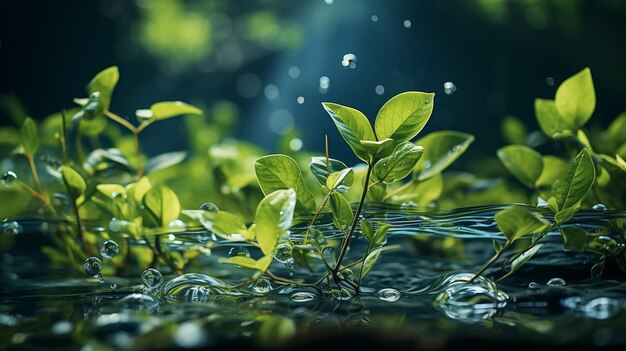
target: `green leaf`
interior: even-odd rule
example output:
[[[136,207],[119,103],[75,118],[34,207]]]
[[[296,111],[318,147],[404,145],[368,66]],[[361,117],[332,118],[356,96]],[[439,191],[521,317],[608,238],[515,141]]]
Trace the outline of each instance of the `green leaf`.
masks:
[[[372,181],[380,181],[386,183],[392,183],[402,179],[409,175],[420,158],[423,153],[423,148],[410,142],[403,142],[396,147],[392,154],[382,159],[376,163],[373,169],[372,176]]]
[[[440,198],[444,188],[443,177],[440,173],[434,176],[422,181],[418,182],[414,187],[415,198],[412,200],[419,206],[427,206]]]
[[[315,201],[311,193],[304,183],[300,170],[296,162],[290,156],[279,154],[262,157],[256,160],[254,167],[257,179],[263,193],[267,195],[277,190],[288,189],[293,189],[296,193],[297,198],[296,211],[300,213],[313,213],[316,209]]]
[[[387,156],[392,153],[397,143],[397,142],[392,139],[388,138],[387,139],[376,141],[361,140],[360,143],[363,147],[374,160],[382,158]]]
[[[543,234],[551,228],[551,224],[540,215],[527,209],[528,208],[517,206],[512,206],[497,213],[494,218],[500,231],[503,233],[509,242],[513,242],[526,235],[533,234]]]
[[[371,270],[375,265],[383,249],[384,248],[378,248],[369,253],[365,259],[363,267],[360,276],[362,280]]]
[[[312,173],[318,182],[322,185],[326,185],[328,176],[333,173],[338,172],[344,169],[348,168],[344,163],[338,160],[330,158],[328,160],[328,165],[325,157],[321,157],[313,156],[309,167]],[[352,171],[344,181],[344,184],[349,187],[352,185],[354,178],[353,172]]]
[[[354,179],[354,171],[350,168],[346,168],[340,171],[332,173],[327,179],[326,183],[326,187],[331,191],[337,191],[343,193],[347,192]]]
[[[507,169],[521,182],[526,186],[532,189],[535,185],[541,174],[543,169],[543,162],[542,155],[527,146],[521,145],[511,145],[499,149],[497,152],[497,156]]]
[[[412,92],[404,92],[393,97],[384,104],[378,113],[375,122],[375,128],[377,139],[380,140],[390,138],[397,142],[408,141],[415,137],[423,128],[432,114],[434,102],[434,93]]]
[[[102,102],[101,97],[101,92],[96,91],[91,93],[88,99],[74,99],[75,102],[81,105],[80,110],[73,115],[72,119],[72,123],[76,123],[80,121],[82,126],[83,121],[93,121],[102,116],[105,110],[105,107]],[[87,129],[84,127],[80,129]]]
[[[147,174],[163,169],[176,165],[184,161],[187,156],[187,151],[178,151],[176,152],[170,152],[158,155],[148,160],[144,168],[144,173]]]
[[[440,173],[450,165],[463,154],[474,140],[474,136],[469,134],[455,131],[449,131],[445,130],[431,133],[415,142],[416,145],[421,145],[424,149],[423,154],[421,158],[417,163],[414,169],[415,175],[419,181],[427,179],[435,175]]]
[[[117,184],[98,184],[96,187],[99,192],[103,194],[107,197],[111,199],[119,198],[123,198],[126,197],[126,190],[123,185]]]
[[[581,252],[586,248],[587,244],[587,233],[583,230],[577,227],[561,227],[560,230],[562,236],[564,240],[564,249]]]
[[[568,167],[568,162],[560,158],[551,155],[547,155],[542,157],[542,164],[543,162],[542,172],[540,176],[535,183],[538,186],[552,186],[552,185]]]
[[[363,218],[360,222],[360,226],[362,235],[364,236],[369,243],[372,243],[374,239],[374,232],[371,224],[368,220],[364,219]]]
[[[168,101],[164,102],[159,102],[152,105],[149,110],[137,110],[136,115],[143,120],[153,120],[157,121],[183,115],[202,115],[202,110],[192,105],[179,101]]]
[[[582,199],[593,184],[595,179],[595,168],[589,152],[584,148],[570,163],[566,171],[552,186],[552,195],[555,199],[555,203],[559,211],[566,209],[573,206]]]
[[[574,215],[578,210],[580,207],[581,203],[580,201],[578,202],[572,206],[558,211],[556,211],[554,218],[556,223],[561,224],[566,222],[574,216]],[[553,198],[548,199],[551,200],[555,198]]]
[[[523,122],[520,119],[513,116],[507,116],[502,120],[500,128],[501,133],[506,141],[510,144],[523,144],[525,140],[528,133],[527,129]]]
[[[620,145],[626,142],[626,112],[622,112],[618,117],[613,120],[605,132],[607,140],[614,145]]]
[[[253,269],[258,271],[265,272],[271,263],[272,261],[272,255],[267,255],[257,260],[247,257],[240,256],[236,256],[228,258],[219,258],[218,261],[220,263],[226,263],[236,265],[245,268]]]
[[[589,119],[592,115],[595,109],[596,101],[595,91],[591,73],[589,68],[585,68],[573,76],[565,80],[559,87],[556,92],[555,99],[556,108],[560,115],[572,125],[576,130],[581,128]]]
[[[384,243],[389,233],[389,229],[391,228],[391,224],[385,223],[379,226],[376,231],[374,235],[374,237],[372,245],[375,247],[380,246]]]
[[[257,208],[255,219],[256,228],[255,229],[257,241],[262,251],[266,255],[271,255],[280,238],[282,237],[292,224],[293,217],[296,204],[296,192],[291,188],[286,190],[278,190],[266,196],[259,204]]]
[[[131,183],[126,186],[126,192],[128,197],[136,204],[141,204],[143,198],[147,192],[151,189],[152,185],[147,177],[143,177],[136,182]]]
[[[254,232],[248,229],[244,221],[240,217],[225,211],[213,212],[201,211],[199,220],[206,229],[223,238],[230,241],[249,241],[254,239]]]
[[[94,92],[99,92],[99,104],[101,104],[103,110],[109,109],[111,98],[114,90],[116,86],[119,79],[119,71],[117,66],[112,66],[98,73],[90,82],[87,87],[88,94],[91,96]]]
[[[512,261],[510,270],[507,274],[507,276],[512,274],[516,271],[533,256],[540,250],[543,245],[544,244],[538,244],[522,253],[521,255]]]
[[[348,230],[353,220],[353,214],[352,209],[349,203],[345,197],[341,194],[336,192],[332,192],[330,199],[330,203],[332,211],[333,222],[336,227],[344,231]]]
[[[68,194],[72,200],[78,199],[85,191],[87,187],[85,181],[81,175],[75,170],[68,166],[64,165],[60,167],[63,180],[67,188]]]
[[[502,244],[498,241],[493,239],[492,244],[495,252],[498,253],[503,250]]]
[[[181,210],[180,202],[176,194],[170,188],[163,185],[157,185],[148,191],[143,198],[143,205],[156,219],[158,225],[165,228],[169,226],[170,222],[177,219]]]
[[[559,113],[556,107],[554,100],[539,99],[535,99],[535,111],[536,117],[542,131],[549,137],[556,140],[560,140],[573,135],[573,134],[576,129],[574,125],[569,121],[565,120]]]
[[[362,140],[376,141],[376,138],[369,121],[365,115],[359,111],[355,109],[337,104],[324,102],[322,104],[327,113],[329,114],[341,135],[358,158],[369,163],[370,156],[369,152],[361,143]]]
[[[263,315],[257,319],[262,323],[258,331],[258,337],[260,340],[261,344],[270,345],[274,346],[278,342],[291,339],[296,334],[297,330],[296,324],[293,320],[288,318],[270,315]]]
[[[36,153],[39,147],[39,140],[37,126],[35,122],[31,117],[27,117],[24,122],[21,129],[21,144],[23,148],[25,153],[32,156]]]

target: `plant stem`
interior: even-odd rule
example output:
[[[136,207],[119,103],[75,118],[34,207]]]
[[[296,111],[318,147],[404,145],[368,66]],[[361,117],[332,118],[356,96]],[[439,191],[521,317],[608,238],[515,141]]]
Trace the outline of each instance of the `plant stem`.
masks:
[[[39,178],[37,170],[35,165],[33,156],[29,154],[25,154],[29,164],[34,181],[37,187],[38,191],[40,195],[44,196],[44,192],[41,184]]]
[[[336,282],[339,280],[338,273],[340,269],[343,260],[348,249],[351,238],[356,228],[358,221],[360,213],[362,210],[365,200],[367,194],[369,181],[372,170],[371,162],[368,166],[361,198],[359,203],[355,214],[349,231],[346,237],[343,242],[340,253],[334,268],[332,272],[333,277]]]
[[[137,156],[137,176],[142,178],[143,174],[143,169],[141,153],[140,148],[138,133],[133,133],[134,142]]]
[[[503,246],[501,250],[496,253],[467,283],[471,283],[477,278],[489,267],[501,256],[503,252],[511,246],[512,242],[508,241],[507,242],[504,246]]]
[[[386,200],[401,192],[405,190],[414,184],[414,180],[412,179],[410,180],[401,186],[387,194],[386,195],[384,198],[384,200]]]
[[[328,191],[330,192],[326,195],[321,204],[314,215],[309,224],[306,231],[304,241],[304,245],[306,245],[308,241],[309,233],[311,228],[315,222],[321,211],[326,204],[330,197],[332,193],[332,191]]]
[[[76,200],[72,200],[72,205],[75,215],[76,218],[77,232],[80,242],[81,241],[83,249],[86,253],[89,251],[86,243],[84,237],[82,229],[82,223],[80,217],[78,205],[76,204]]]
[[[123,126],[130,131],[133,135],[135,149],[137,156],[137,176],[142,178],[143,174],[143,167],[141,158],[141,154],[139,140],[139,133],[151,123],[143,123],[138,127],[133,126],[130,122],[108,110],[107,109],[104,113],[108,118],[114,121]]]
[[[150,242],[146,236],[144,234],[143,238],[145,241],[147,245],[152,251],[154,256],[160,258],[163,262],[167,264],[168,266],[172,271],[173,272],[178,275],[182,274],[182,273],[176,266],[163,256],[161,251],[160,248],[160,241],[158,242],[157,243],[158,235],[155,240],[155,244],[159,244],[159,248],[158,250],[153,246],[150,243]]]

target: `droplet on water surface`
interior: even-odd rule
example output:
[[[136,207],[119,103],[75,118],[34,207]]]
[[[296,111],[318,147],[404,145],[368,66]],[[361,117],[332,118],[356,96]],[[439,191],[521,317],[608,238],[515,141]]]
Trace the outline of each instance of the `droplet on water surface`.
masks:
[[[3,234],[8,235],[16,235],[22,232],[23,230],[22,226],[17,222],[13,221],[8,221],[10,222],[3,222],[1,226],[2,232]]]
[[[356,68],[357,56],[352,53],[348,53],[343,56],[341,63],[343,67],[352,69]]]
[[[592,209],[596,211],[607,211],[607,209],[606,205],[602,204],[603,203],[599,203],[594,205],[593,205]]]
[[[306,292],[302,291],[303,292],[295,292],[290,295],[290,299],[295,302],[300,302],[300,303],[313,301],[316,297],[316,295],[310,292]]]
[[[228,255],[230,257],[243,257],[250,258],[250,254],[247,248],[239,246],[235,246],[230,249]]]
[[[444,93],[447,95],[451,95],[457,90],[457,86],[452,82],[448,81],[449,82],[445,82],[443,86],[444,88]]]
[[[110,259],[116,257],[119,253],[119,246],[115,241],[111,240],[107,240],[101,245],[100,252],[102,257],[105,258]]]
[[[16,173],[12,171],[6,171],[2,176],[1,181],[3,185],[9,185],[18,178]]]
[[[539,286],[539,284],[535,282],[531,282],[528,284],[528,288],[533,289],[537,289]]]
[[[401,295],[399,291],[395,289],[391,288],[384,288],[386,289],[381,289],[377,294],[379,299],[383,301],[389,302],[393,302],[398,301]]]
[[[219,212],[219,208],[214,204],[211,202],[205,202],[198,208],[201,210],[209,212]]]
[[[258,279],[252,284],[252,290],[253,290],[258,293],[267,293],[271,291],[272,287],[271,282],[268,278],[263,277]]]
[[[144,271],[141,276],[141,281],[145,288],[149,291],[156,288],[160,285],[162,279],[162,275],[158,270],[151,268],[149,268]]]
[[[274,257],[278,262],[285,263],[289,260],[292,259],[291,250],[291,246],[287,244],[279,244],[275,250]]]
[[[557,278],[552,278],[545,284],[548,286],[562,286],[566,285],[566,283],[564,279],[556,277]]]
[[[86,274],[91,277],[99,277],[101,276],[102,268],[102,262],[99,258],[95,257],[88,257],[84,262],[83,267]]]

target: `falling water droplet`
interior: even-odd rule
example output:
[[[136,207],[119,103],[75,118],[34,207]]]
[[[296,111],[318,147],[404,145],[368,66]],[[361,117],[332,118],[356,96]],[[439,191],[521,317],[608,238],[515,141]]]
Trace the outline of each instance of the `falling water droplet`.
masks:
[[[528,284],[528,288],[532,289],[536,289],[539,288],[539,284],[533,281]]]
[[[299,302],[300,303],[313,301],[315,299],[316,295],[310,292],[306,292],[303,291],[299,292],[295,292],[290,295],[290,299],[295,302]]]
[[[343,56],[341,63],[343,67],[352,69],[356,68],[357,56],[352,53],[348,53]]]
[[[372,15],[371,17],[371,21],[374,22],[378,22],[378,16],[376,15]]]
[[[566,285],[566,283],[564,279],[556,277],[557,278],[552,278],[545,284],[548,286],[562,286]]]
[[[549,86],[554,86],[555,82],[554,78],[552,77],[547,77],[546,80],[546,84]]]
[[[607,209],[606,205],[602,204],[603,203],[599,203],[594,205],[593,205],[592,209],[596,211],[607,211]]]
[[[306,99],[302,96],[298,96],[300,97],[297,97],[297,103],[301,105],[304,104],[305,100]]]
[[[330,82],[330,81],[329,77],[325,76],[321,76],[319,80],[319,92],[323,94],[326,94],[329,88]]]
[[[3,222],[1,227],[2,229],[2,233],[6,235],[16,235],[22,232],[23,230],[22,226],[18,223],[14,221],[9,221],[11,222]]]
[[[162,275],[158,270],[151,268],[149,268],[144,271],[141,276],[141,281],[145,288],[145,290],[150,291],[156,288],[160,285],[162,279]]]
[[[451,95],[457,90],[457,86],[452,82],[448,81],[449,82],[445,82],[443,86],[444,88],[444,93],[447,95]]]
[[[253,290],[258,293],[262,293],[262,294],[270,292],[272,288],[271,281],[267,278],[263,277],[258,279],[252,284],[252,290]]]
[[[1,181],[3,185],[9,185],[18,178],[16,173],[12,171],[8,171],[4,173],[1,179]]]
[[[292,259],[291,248],[291,246],[287,244],[279,244],[276,249],[274,255],[274,257],[278,262],[285,263],[290,259]]]
[[[112,291],[114,291],[118,288],[117,284],[113,283],[111,283],[110,286],[109,286]]]
[[[202,204],[199,209],[204,211],[211,212],[219,212],[219,208],[214,204],[211,202],[206,202]]]
[[[398,301],[401,295],[399,291],[395,289],[391,288],[384,288],[386,289],[381,289],[377,294],[379,299],[383,301],[389,302],[393,302]]]
[[[239,246],[235,246],[230,249],[228,255],[230,257],[243,257],[250,258],[250,254],[247,248]]]
[[[117,256],[119,252],[119,246],[115,241],[111,240],[107,240],[101,245],[100,252],[102,257],[105,258],[109,259],[113,258]]]
[[[408,29],[409,28],[412,26],[412,22],[408,19],[405,19],[403,23],[403,26]]]
[[[101,277],[102,267],[102,262],[99,258],[95,257],[90,257],[85,260],[83,265],[84,271],[88,276],[93,277]]]
[[[378,95],[383,95],[385,91],[385,90],[384,86],[380,85],[377,85],[375,88],[375,93]]]

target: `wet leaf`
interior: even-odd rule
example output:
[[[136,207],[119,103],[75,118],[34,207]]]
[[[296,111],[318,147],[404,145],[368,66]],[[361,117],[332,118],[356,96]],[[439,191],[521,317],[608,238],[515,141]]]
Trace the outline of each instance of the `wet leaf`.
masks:
[[[143,119],[153,120],[157,121],[183,115],[202,115],[202,110],[192,105],[179,101],[168,101],[164,102],[159,102],[152,105],[149,110],[138,110],[136,114]]]
[[[318,182],[322,185],[326,185],[328,176],[333,173],[338,172],[344,169],[348,168],[343,162],[330,158],[328,160],[328,166],[325,157],[319,157],[313,156],[309,167],[312,173]],[[349,187],[353,184],[354,176],[353,171],[344,181],[344,184]]]
[[[91,96],[94,92],[99,92],[99,98],[98,96],[99,103],[102,107],[102,110],[108,110],[110,105],[112,95],[115,88],[118,82],[119,78],[119,71],[117,66],[112,66],[98,73],[90,82],[87,87],[88,94]]]
[[[150,159],[149,159],[144,168],[144,172],[147,174],[176,165],[184,161],[187,156],[187,151],[178,151],[176,152],[172,152],[161,154]]]
[[[348,230],[353,220],[353,214],[352,209],[348,201],[343,195],[339,193],[333,192],[330,198],[330,204],[332,209],[332,213],[333,221],[334,225],[344,231]]]
[[[559,113],[556,107],[554,100],[540,99],[535,99],[535,111],[536,117],[541,129],[545,135],[553,139],[558,140],[563,139],[567,137],[572,136],[576,129],[575,125],[569,121],[564,119]]]
[[[39,138],[38,133],[37,126],[35,122],[31,117],[27,117],[22,125],[20,138],[21,140],[21,145],[25,153],[32,156],[36,153],[39,147]]]
[[[382,223],[377,229],[374,235],[374,237],[372,245],[375,247],[381,246],[386,240],[389,233],[389,229],[391,228],[391,225],[387,223]]]
[[[291,188],[286,190],[278,190],[266,196],[258,205],[255,218],[256,230],[256,239],[262,251],[265,255],[271,255],[275,247],[280,239],[291,226],[296,204],[296,192]]]
[[[362,280],[369,272],[370,272],[375,265],[381,253],[383,248],[378,248],[369,253],[365,259],[364,263],[363,268],[360,275]]]
[[[557,90],[555,96],[555,105],[558,112],[564,120],[568,121],[572,125],[575,130],[580,129],[590,118],[595,110],[596,100],[595,91],[591,73],[589,68],[586,68],[564,81]]]
[[[365,162],[369,162],[370,156],[369,152],[361,143],[362,140],[371,141],[377,141],[369,121],[365,115],[359,111],[355,109],[337,104],[325,102],[322,104],[327,113],[329,114],[341,135],[357,157]]]
[[[543,234],[551,228],[551,224],[540,215],[521,206],[512,206],[497,213],[494,218],[500,231],[503,233],[509,242],[513,242],[526,235],[533,234]]]
[[[78,199],[85,191],[87,187],[85,181],[81,175],[75,170],[69,166],[63,165],[61,168],[61,172],[63,180],[67,188],[68,194],[72,200]]]
[[[474,140],[474,136],[466,133],[445,130],[447,131],[439,131],[431,133],[416,141],[415,144],[424,147],[423,155],[417,163],[414,169],[414,175],[420,182],[442,172],[464,153]]]
[[[143,198],[143,204],[147,210],[151,212],[157,220],[157,224],[162,227],[168,227],[170,222],[177,219],[180,213],[181,209],[180,203],[176,194],[170,188],[163,185],[157,185],[148,191]]]
[[[397,142],[392,139],[388,138],[380,141],[375,141],[361,140],[360,143],[365,150],[371,155],[373,160],[376,160],[387,156],[392,153],[394,149]]]
[[[375,164],[372,174],[372,180],[387,183],[392,183],[402,179],[409,175],[420,158],[423,153],[423,148],[410,142],[403,142],[396,147],[391,155],[383,158]]]
[[[378,113],[375,122],[376,135],[379,141],[388,138],[392,139],[396,142],[401,142],[410,140],[416,136],[423,128],[429,119],[432,113],[434,104],[434,93],[412,92],[404,92],[393,97],[384,104]]]
[[[361,232],[366,239],[369,243],[372,243],[374,239],[374,234],[373,229],[371,224],[368,220],[364,219],[363,218],[360,222],[360,224]]]
[[[222,258],[218,259],[218,262],[231,264],[246,268],[257,270],[263,272],[265,272],[271,263],[272,261],[272,255],[267,255],[257,260],[247,257],[240,256],[236,256],[228,258]]]
[[[554,203],[559,212],[573,206],[581,200],[594,183],[595,177],[595,168],[589,152],[584,148],[570,163],[564,174],[553,184],[551,193],[554,198]]]
[[[201,211],[203,212],[198,211],[199,218],[197,218],[206,229],[227,240],[234,241],[248,241],[254,239],[254,232],[250,231],[243,220],[238,216],[225,211],[213,212]]]
[[[524,185],[530,188],[534,188],[537,181],[541,175],[543,168],[543,162],[542,155],[530,148],[523,145],[509,145],[498,150],[497,155],[500,160],[509,171]]]
[[[544,244],[538,244],[522,253],[521,255],[511,262],[511,268],[507,275],[509,275],[515,272],[516,271],[533,256],[540,250],[543,245]]]
[[[332,173],[327,179],[326,186],[329,190],[344,193],[348,190],[353,181],[354,177],[354,173],[351,168],[347,168],[340,171]]]

